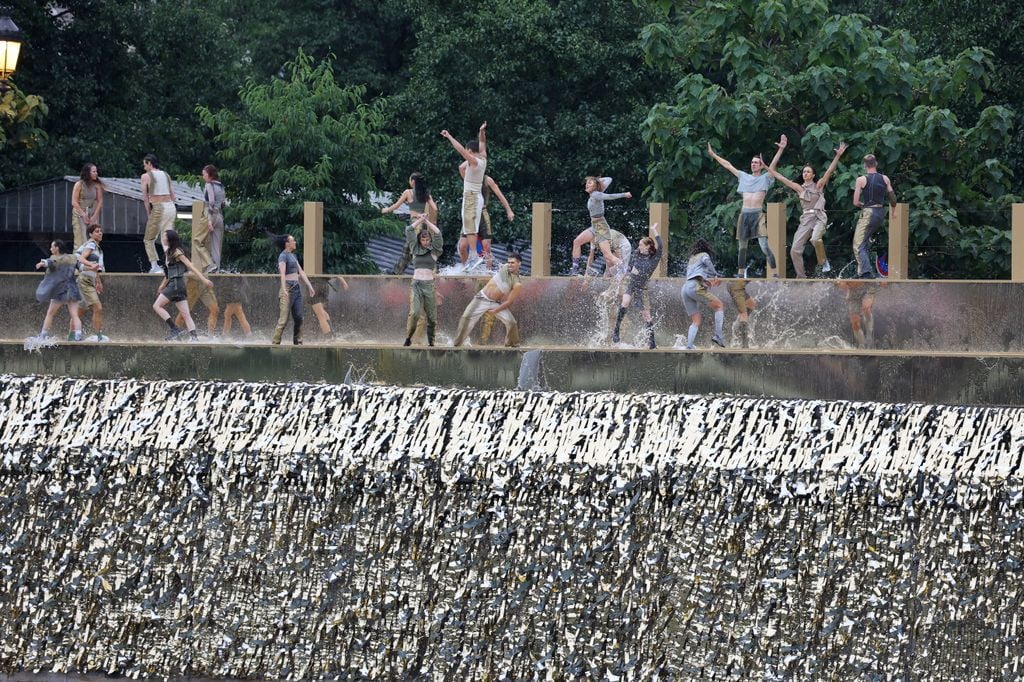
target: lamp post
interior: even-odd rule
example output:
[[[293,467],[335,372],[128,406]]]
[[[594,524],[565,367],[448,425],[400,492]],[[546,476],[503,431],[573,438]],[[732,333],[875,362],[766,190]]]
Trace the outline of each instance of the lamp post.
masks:
[[[22,33],[12,19],[0,10],[0,93],[9,89],[7,81],[14,75],[17,65],[22,39]]]

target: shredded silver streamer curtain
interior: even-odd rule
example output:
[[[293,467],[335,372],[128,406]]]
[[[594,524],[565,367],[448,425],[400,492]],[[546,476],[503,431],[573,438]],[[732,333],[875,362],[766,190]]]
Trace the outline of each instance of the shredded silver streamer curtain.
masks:
[[[417,677],[458,679],[639,678],[727,680],[998,680],[1021,678],[1024,410],[661,395],[568,394],[358,386],[112,381],[4,376],[0,398],[0,669],[150,676],[220,676],[240,678]]]

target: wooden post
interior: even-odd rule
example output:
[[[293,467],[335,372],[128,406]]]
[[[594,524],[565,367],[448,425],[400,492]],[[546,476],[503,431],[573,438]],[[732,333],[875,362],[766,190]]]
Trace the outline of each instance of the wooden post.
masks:
[[[532,206],[532,231],[531,276],[550,276],[550,261],[552,214],[552,203],[534,202]]]
[[[787,263],[788,253],[786,247],[786,212],[784,203],[770,202],[767,205],[767,228],[769,245],[776,258],[778,278],[783,279],[787,278]],[[765,269],[768,277],[772,276],[773,272],[770,267]]]
[[[323,203],[306,201],[304,205],[303,250],[303,268],[306,274],[311,276],[324,274],[323,257]]]
[[[905,203],[898,203],[890,210],[889,231],[888,262],[888,279],[907,279],[909,271],[909,205]]]
[[[1024,282],[1024,203],[1014,203],[1012,206],[1011,223],[1011,280],[1015,282]]]
[[[666,203],[651,203],[649,206],[649,226],[657,223],[659,227],[658,231],[661,237],[663,245],[663,251],[654,276],[657,277],[667,277],[667,272],[668,260],[667,256],[669,245],[669,220],[670,204]]]

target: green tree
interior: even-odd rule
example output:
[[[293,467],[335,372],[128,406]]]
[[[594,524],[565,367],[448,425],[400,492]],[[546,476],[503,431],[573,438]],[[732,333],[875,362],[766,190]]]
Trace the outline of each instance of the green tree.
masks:
[[[38,95],[26,95],[15,85],[9,84],[8,88],[0,94],[0,149],[6,154],[12,150],[23,149],[33,149],[45,139],[45,133],[40,127],[48,111],[46,103]],[[0,190],[4,189],[4,184],[0,180]]]
[[[475,136],[481,121],[488,121],[488,173],[499,183],[518,214],[512,227],[503,218],[494,220],[497,240],[527,237],[529,233],[529,203],[548,200],[567,212],[557,213],[553,243],[566,248],[574,233],[587,224],[583,178],[592,174],[615,175],[617,187],[631,189],[638,196],[646,183],[647,154],[637,132],[650,106],[666,93],[663,82],[644,66],[638,38],[639,31],[653,16],[642,6],[611,0],[552,2],[544,0],[508,0],[496,3],[449,3],[436,0],[414,0],[409,4],[417,38],[410,58],[408,83],[393,101],[392,140],[387,185],[392,190],[404,189],[410,171],[426,172],[441,210],[440,220],[449,244],[457,237],[461,181],[456,170],[460,160],[438,133],[445,127],[464,143]],[[641,214],[645,209],[637,200],[629,206]]]
[[[920,276],[1001,276],[1009,272],[1009,241],[1005,228],[1011,201],[1010,172],[1003,158],[1014,115],[1006,106],[985,106],[974,120],[963,124],[953,110],[965,101],[982,102],[992,77],[991,52],[978,48],[967,49],[952,58],[921,58],[910,33],[872,26],[864,16],[831,14],[824,0],[744,0],[700,6],[666,0],[653,3],[661,15],[641,33],[647,61],[676,78],[674,97],[652,107],[644,124],[644,136],[653,156],[650,173],[655,198],[686,204],[705,235],[715,237],[723,249],[731,249],[736,204],[719,205],[722,199],[734,197],[734,179],[717,168],[704,149],[709,140],[724,155],[744,161],[754,154],[773,152],[772,142],[785,132],[792,143],[784,158],[782,171],[795,178],[803,162],[823,168],[840,139],[849,142],[851,151],[830,187],[833,227],[827,235],[839,251],[848,251],[854,218],[850,198],[861,155],[873,152],[895,184],[900,200],[911,204],[911,246],[913,274]]]
[[[261,83],[251,79],[239,90],[240,112],[225,108],[216,111],[200,106],[198,116],[214,135],[222,177],[231,199],[230,220],[243,222],[243,241],[247,243],[263,238],[265,231],[288,232],[300,238],[304,201],[324,202],[325,238],[325,267],[331,272],[370,272],[376,270],[365,251],[365,240],[388,225],[369,204],[369,193],[375,188],[374,177],[381,169],[380,149],[383,145],[384,101],[364,102],[364,86],[340,86],[335,79],[332,60],[315,61],[301,50],[296,58],[284,66],[286,76]],[[273,270],[271,254],[258,248],[243,248],[236,264],[248,271]]]

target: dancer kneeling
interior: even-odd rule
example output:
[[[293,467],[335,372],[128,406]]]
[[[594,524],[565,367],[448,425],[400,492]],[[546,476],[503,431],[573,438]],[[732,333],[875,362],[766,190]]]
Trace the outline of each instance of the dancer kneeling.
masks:
[[[410,346],[420,317],[425,314],[428,345],[434,346],[436,322],[435,273],[437,261],[443,250],[443,238],[440,230],[424,215],[420,215],[411,225],[414,229],[426,224],[418,233],[416,245],[411,248],[412,262],[414,269],[410,295],[410,309],[407,324],[407,333],[404,346]]]
[[[656,348],[651,311],[647,293],[647,285],[660,260],[663,247],[662,240],[658,231],[658,223],[650,226],[650,236],[641,239],[638,245],[637,253],[633,258],[629,270],[630,278],[627,292],[623,294],[613,333],[613,342],[618,343],[620,339],[620,326],[632,301],[636,299],[641,306],[648,338],[648,347],[652,349]]]
[[[463,344],[479,320],[485,313],[490,312],[506,326],[505,346],[512,347],[520,345],[517,321],[508,309],[517,296],[521,288],[519,272],[521,264],[521,257],[516,251],[509,254],[507,263],[501,266],[480,292],[479,291],[466,308],[459,322],[456,337],[453,343],[456,347]]]
[[[178,233],[174,230],[165,230],[160,237],[165,255],[164,278],[158,288],[158,296],[153,305],[154,312],[168,325],[170,331],[166,340],[173,340],[182,334],[184,330],[176,326],[170,315],[164,308],[168,302],[173,302],[181,315],[192,339],[197,340],[196,327],[189,310],[185,277],[187,271],[192,272],[206,288],[212,288],[213,284],[195,267],[185,255]]]
[[[684,306],[691,319],[687,337],[687,349],[694,349],[694,343],[701,323],[700,302],[706,303],[714,312],[715,331],[711,341],[721,347],[725,346],[723,334],[724,311],[722,301],[708,291],[709,287],[720,285],[719,275],[712,261],[713,249],[704,239],[698,239],[691,251],[687,267],[687,280],[681,291]]]

